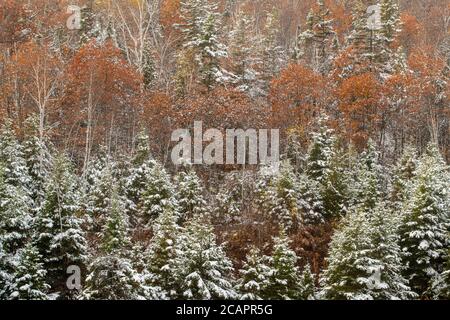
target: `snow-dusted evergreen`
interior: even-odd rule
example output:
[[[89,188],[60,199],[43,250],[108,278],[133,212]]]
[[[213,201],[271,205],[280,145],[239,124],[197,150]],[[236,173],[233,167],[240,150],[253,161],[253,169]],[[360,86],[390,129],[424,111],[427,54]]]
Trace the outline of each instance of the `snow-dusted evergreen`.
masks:
[[[176,193],[176,198],[178,206],[178,211],[181,221],[185,221],[197,214],[204,212],[206,209],[207,203],[203,196],[204,191],[202,186],[202,182],[197,175],[193,170],[186,171],[188,172],[183,171],[178,174],[175,179]]]
[[[269,262],[267,256],[263,255],[259,249],[255,247],[251,247],[246,257],[246,260],[239,272],[239,279],[237,280],[236,289],[239,294],[239,299],[244,300],[262,300],[263,291],[268,285],[268,279],[271,270],[267,263]]]
[[[87,257],[87,243],[85,237],[85,233],[82,228],[82,220],[80,216],[80,196],[79,198],[80,185],[77,178],[73,173],[72,165],[69,159],[63,155],[58,155],[55,159],[53,167],[45,187],[45,196],[42,208],[39,212],[36,221],[34,229],[35,234],[34,241],[39,253],[43,258],[44,266],[47,271],[47,282],[51,285],[54,292],[59,292],[62,297],[72,294],[65,285],[66,270],[70,265],[75,265],[81,268],[85,265]]]
[[[435,145],[431,145],[425,154],[421,158],[415,174],[414,185],[411,191],[411,198],[406,200],[403,211],[403,220],[400,229],[402,250],[405,252],[404,263],[407,268],[404,274],[410,282],[412,288],[419,294],[424,293],[430,287],[432,278],[436,277],[444,268],[449,242],[448,232],[449,228],[450,196],[450,179],[447,167]]]
[[[262,295],[264,299],[283,300],[290,300],[299,298],[300,288],[300,272],[297,264],[298,258],[296,254],[290,247],[291,243],[284,230],[282,230],[279,236],[273,239],[274,244],[272,253],[269,259],[268,263],[270,270],[268,274],[267,283],[263,290]]]
[[[197,215],[187,224],[185,230],[178,242],[177,249],[180,253],[176,259],[176,272],[180,280],[178,284],[181,291],[181,298],[188,299],[206,300],[213,299],[232,299],[237,297],[237,293],[234,289],[232,275],[233,271],[233,267],[231,262],[227,256],[222,245],[216,243],[216,237],[206,215]]]
[[[367,209],[362,205],[355,208],[344,219],[340,228],[336,233],[331,242],[327,268],[324,272],[321,279],[322,289],[321,295],[328,299],[371,300],[379,299],[383,300],[388,299],[409,299],[415,297],[402,273],[404,266],[402,262],[402,252],[400,247],[395,216],[382,203],[371,209]]]

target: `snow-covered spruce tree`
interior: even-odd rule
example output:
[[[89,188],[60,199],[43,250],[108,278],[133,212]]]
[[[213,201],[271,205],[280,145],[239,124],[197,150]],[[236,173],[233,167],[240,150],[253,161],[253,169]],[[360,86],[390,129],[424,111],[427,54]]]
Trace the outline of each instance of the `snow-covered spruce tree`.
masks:
[[[4,249],[7,254],[14,255],[16,251],[24,246],[29,236],[32,222],[32,214],[31,216],[32,203],[30,195],[30,189],[31,182],[23,155],[22,147],[17,140],[13,132],[11,121],[6,121],[5,125],[0,130],[0,228],[0,238]]]
[[[393,214],[387,210],[385,204],[381,203],[369,212],[363,206],[355,207],[344,219],[340,229],[335,234],[331,242],[327,268],[324,272],[321,279],[322,289],[321,295],[327,299],[371,300],[376,299],[409,299],[415,297],[408,285],[407,280],[401,275],[404,267],[401,258],[402,253],[398,241],[397,225]]]
[[[430,289],[430,295],[435,299],[449,300],[450,298],[450,248],[447,252],[447,263],[445,268],[444,271],[433,279],[432,285]]]
[[[257,93],[257,80],[259,74],[257,70],[260,60],[257,54],[256,39],[253,30],[255,24],[253,19],[242,12],[239,12],[233,29],[230,35],[230,41],[229,50],[232,61],[232,71],[235,77],[234,82],[238,89],[245,92],[249,92],[252,96]]]
[[[177,175],[175,179],[176,193],[176,198],[178,206],[178,210],[180,222],[184,222],[192,217],[197,214],[202,213],[206,210],[207,204],[203,196],[203,191],[202,182],[193,169],[186,172],[181,172]]]
[[[133,225],[137,223],[139,214],[139,209],[142,204],[142,198],[147,186],[151,170],[156,163],[153,159],[151,159],[149,143],[149,137],[145,131],[141,131],[136,138],[136,149],[135,154],[131,162],[131,168],[128,172],[124,172],[128,175],[125,178],[125,188],[127,199],[127,211]]]
[[[169,175],[161,164],[155,162],[148,172],[147,181],[143,191],[140,206],[139,205],[140,216],[143,225],[148,225],[154,221],[159,215],[163,213],[165,209],[177,210],[177,204],[175,194],[175,190]]]
[[[177,268],[175,263],[178,255],[177,249],[181,228],[177,223],[178,216],[172,210],[166,209],[157,219],[153,227],[154,235],[146,251],[148,276],[145,281],[150,287],[160,287],[166,296],[174,300],[182,295],[179,289],[179,274],[173,271]]]
[[[18,141],[14,133],[14,129],[10,120],[6,120],[0,129],[0,160],[3,164],[3,168],[4,182],[12,186],[22,188],[28,196],[31,196],[30,189],[31,180],[28,174],[28,170],[24,156],[22,145]]]
[[[101,166],[98,162],[93,167],[100,169],[91,175],[92,181],[93,184],[88,187],[87,193],[85,196],[85,208],[87,216],[89,230],[96,232],[100,232],[104,224],[111,200],[111,195],[112,191],[111,186],[115,184],[116,182],[113,176],[112,167],[113,163],[107,163]],[[117,190],[121,202],[125,205],[127,203],[125,198],[119,194],[119,190]]]
[[[28,174],[31,180],[30,181],[31,197],[35,203],[34,205],[37,211],[41,205],[44,198],[45,188],[45,182],[48,177],[52,164],[51,145],[46,136],[40,136],[36,117],[30,117],[26,122],[25,138],[23,144],[23,150],[24,156],[28,170]]]
[[[251,247],[244,263],[242,267],[239,271],[239,278],[236,284],[236,291],[238,292],[240,300],[262,300],[261,294],[268,284],[268,279],[271,270],[267,263],[269,258],[263,255],[259,249],[255,247]]]
[[[231,299],[236,298],[237,294],[233,287],[233,278],[232,280],[233,267],[232,263],[226,255],[222,246],[217,244],[213,228],[206,215],[198,215],[189,221],[177,245],[177,250],[179,253],[176,258],[176,269],[174,270],[179,280],[179,287],[181,294],[181,298],[188,299],[204,300]]]
[[[311,178],[305,174],[300,174],[298,180],[298,200],[299,212],[302,224],[315,224],[324,222],[324,204],[321,192],[323,188],[321,184],[317,181]]]
[[[301,300],[311,300],[315,299],[316,292],[315,277],[311,270],[311,268],[310,264],[306,264],[304,268],[300,275],[299,280],[299,291],[298,298]]]
[[[0,300],[5,300],[9,298],[9,290],[11,287],[11,275],[9,271],[7,259],[7,256],[3,248],[3,247],[2,243],[0,238]]]
[[[334,134],[334,130],[330,129],[326,124],[329,118],[325,116],[321,116],[318,122],[319,129],[312,134],[312,140],[307,157],[307,166],[306,170],[308,175],[312,178],[323,184],[326,177],[330,170],[330,163],[335,153],[334,146],[336,142],[336,138]]]
[[[38,251],[30,241],[20,252],[18,258],[18,262],[15,268],[14,275],[10,285],[10,299],[29,300],[45,300],[49,298],[48,293],[50,287],[46,282],[46,274],[47,272],[44,268],[41,257]]]
[[[273,186],[274,190],[269,194],[269,214],[274,218],[284,227],[288,229],[294,228],[300,222],[298,196],[298,182],[292,167],[288,162],[284,162],[281,167],[278,176],[277,176]]]
[[[206,0],[185,0],[181,2],[181,15],[185,22],[181,26],[181,30],[184,36],[184,52],[193,52],[193,61],[196,65],[199,81],[209,89],[213,88],[215,84],[223,82],[226,78],[226,74],[220,65],[220,59],[227,56],[226,46],[220,42],[219,38],[218,25],[219,15],[217,11],[217,4]]]
[[[297,50],[296,58],[305,58],[304,62],[318,72],[325,73],[328,69],[329,59],[332,52],[333,39],[336,33],[335,32],[332,25],[333,21],[330,16],[330,11],[325,4],[323,0],[317,0],[315,9],[310,11],[307,18],[307,29],[299,35],[298,43],[297,47],[302,49]]]
[[[86,261],[87,245],[84,232],[81,227],[82,221],[80,217],[80,209],[79,185],[77,177],[73,174],[71,162],[66,156],[60,154],[55,158],[52,170],[45,186],[45,196],[42,207],[36,218],[34,243],[43,259],[44,267],[47,271],[46,281],[52,286],[52,292],[59,292],[62,298],[70,296],[74,293],[68,290],[65,283],[67,275],[66,272],[68,266],[75,265],[83,269]]]
[[[319,120],[319,129],[312,134],[312,142],[306,160],[306,170],[309,180],[313,180],[319,185],[315,186],[311,185],[309,189],[313,192],[317,189],[316,193],[319,193],[320,197],[316,198],[315,202],[322,202],[322,207],[320,212],[324,218],[333,218],[342,214],[342,210],[345,205],[347,194],[347,186],[346,176],[343,164],[343,155],[337,148],[337,143],[334,131],[327,126],[326,121],[329,119],[325,116],[321,116]]]
[[[214,205],[214,222],[221,224],[241,221],[245,203],[245,199],[250,196],[249,192],[252,187],[248,187],[252,180],[250,176],[246,176],[244,172],[233,172],[226,175],[216,195],[215,199],[216,201]]]
[[[404,274],[417,294],[422,295],[429,289],[431,279],[436,276],[443,270],[449,241],[448,233],[449,227],[450,197],[450,179],[447,166],[436,146],[431,145],[424,156],[420,160],[417,170],[411,197],[404,206],[404,219],[400,229],[401,245],[405,255],[404,262],[407,267]]]
[[[265,286],[261,295],[263,299],[278,300],[289,300],[298,298],[300,289],[299,285],[300,275],[299,269],[297,265],[298,258],[295,252],[290,247],[291,242],[286,234],[286,233],[283,229],[278,237],[273,238],[274,244],[272,255],[269,258],[268,264],[271,270],[269,271],[267,279],[267,285]]]
[[[382,0],[380,5],[381,13],[380,11],[381,19],[381,28],[379,37],[380,39],[380,59],[383,64],[383,72],[392,73],[404,65],[401,49],[398,51],[393,51],[392,45],[395,40],[401,31],[401,24],[398,0]]]
[[[274,76],[277,75],[286,59],[283,48],[279,44],[280,21],[278,12],[274,11],[268,13],[266,18],[265,31],[260,41],[261,69],[261,75],[260,77],[263,82],[263,92],[267,93],[271,81]]]
[[[352,196],[351,205],[362,206],[369,211],[374,208],[379,201],[383,198],[383,190],[385,190],[385,180],[383,174],[383,169],[379,161],[379,155],[373,142],[369,141],[367,149],[360,155],[355,172],[354,180],[352,185],[351,196]]]
[[[396,208],[400,209],[403,205],[409,198],[413,185],[415,174],[418,164],[418,157],[416,149],[412,147],[407,147],[395,167],[393,171],[393,175],[390,190],[390,199]]]
[[[88,268],[89,273],[86,279],[85,289],[82,294],[82,299],[106,299],[110,300],[137,299],[144,298],[143,293],[144,287],[141,278],[134,268],[131,261],[128,257],[127,253],[131,248],[131,241],[128,232],[128,224],[124,206],[120,199],[116,185],[112,185],[113,189],[108,210],[108,217],[103,229],[99,255],[90,264]]]

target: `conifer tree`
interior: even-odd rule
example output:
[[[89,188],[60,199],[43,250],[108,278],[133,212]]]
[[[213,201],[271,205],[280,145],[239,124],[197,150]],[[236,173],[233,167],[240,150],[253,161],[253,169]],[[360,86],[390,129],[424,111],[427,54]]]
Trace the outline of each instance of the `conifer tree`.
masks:
[[[86,299],[111,299],[115,300],[130,299],[143,299],[143,284],[129,257],[128,252],[131,248],[131,241],[128,232],[128,223],[126,219],[124,207],[120,200],[118,193],[117,185],[114,185],[108,209],[108,217],[102,232],[102,238],[100,248],[100,255],[91,262],[88,268],[89,274],[86,279],[86,287],[81,296]]]
[[[10,299],[29,300],[44,300],[48,299],[48,291],[50,287],[46,282],[46,274],[47,272],[44,268],[42,261],[42,257],[40,256],[38,251],[30,241],[20,252],[18,264],[15,269],[14,276],[10,285],[11,294]]]
[[[177,210],[177,206],[174,187],[171,181],[171,178],[161,164],[155,162],[153,166],[149,170],[147,180],[144,191],[142,194],[142,198],[140,208],[139,208],[143,224],[147,225],[152,222],[162,214],[165,209]]]
[[[187,172],[182,172],[177,175],[175,184],[177,189],[176,198],[178,206],[178,210],[180,217],[181,223],[193,217],[194,215],[202,213],[205,211],[207,204],[203,196],[203,188],[201,184],[201,181],[197,175],[192,169]]]
[[[262,293],[268,284],[268,279],[271,268],[266,264],[268,257],[263,255],[259,249],[255,247],[251,247],[244,263],[242,267],[239,271],[239,278],[236,285],[236,289],[240,296],[240,300],[261,300]]]
[[[49,142],[46,136],[39,137],[38,126],[36,117],[30,117],[26,123],[26,130],[25,139],[23,145],[24,158],[28,169],[28,174],[31,180],[30,181],[31,195],[32,199],[35,203],[35,207],[39,208],[43,200],[45,189],[44,191],[45,182],[48,177],[52,163],[51,148],[49,148]]]
[[[177,258],[175,271],[179,276],[181,280],[179,283],[183,298],[188,299],[206,300],[215,299],[231,299],[236,298],[236,293],[233,287],[232,280],[233,265],[226,255],[222,246],[216,243],[216,237],[206,215],[197,215],[188,223],[178,243],[178,250],[180,254]]]
[[[299,299],[304,300],[312,300],[315,298],[316,290],[315,281],[315,277],[311,270],[310,264],[306,264],[304,268],[300,275],[299,280]]]
[[[253,33],[254,19],[239,11],[234,27],[230,35],[230,44],[229,48],[230,56],[232,59],[232,71],[236,79],[234,81],[239,90],[248,92],[252,95],[257,94],[257,82],[259,74],[257,68],[260,63],[260,60],[257,54],[256,39],[255,35]]]
[[[298,257],[290,247],[291,242],[283,229],[278,237],[273,238],[274,243],[273,252],[269,259],[269,265],[271,269],[267,281],[267,285],[264,289],[262,295],[263,299],[280,300],[288,300],[297,299],[299,295],[299,285],[300,273],[297,264]]]
[[[432,278],[437,276],[444,268],[446,252],[449,242],[448,238],[450,201],[449,191],[450,187],[448,169],[437,148],[431,145],[424,156],[420,160],[417,170],[411,197],[405,205],[403,222],[400,229],[402,250],[405,252],[404,263],[407,267],[404,274],[410,282],[412,288],[417,294],[422,295],[430,288]]]
[[[84,232],[81,227],[82,221],[79,215],[80,211],[79,184],[72,171],[70,160],[63,155],[59,155],[55,159],[51,173],[45,187],[45,198],[42,207],[36,219],[35,229],[36,233],[34,241],[35,245],[43,259],[44,266],[47,271],[47,281],[52,287],[52,291],[59,291],[63,297],[72,295],[65,286],[66,272],[67,266],[76,265],[83,269],[86,262],[87,245]]]
[[[285,59],[283,48],[279,44],[279,40],[280,22],[278,13],[275,10],[268,13],[266,18],[265,33],[260,41],[261,63],[261,78],[263,82],[263,91],[267,94],[270,82],[274,76],[278,74]]]
[[[328,259],[328,266],[322,277],[323,296],[328,299],[370,300],[377,299],[408,299],[416,297],[409,288],[407,280],[402,276],[403,266],[401,258],[402,254],[401,249],[398,243],[397,225],[392,213],[388,212],[385,205],[382,203],[370,211],[362,206],[353,209],[344,219],[342,226],[333,237],[330,247],[330,251]]]
[[[418,164],[418,160],[417,151],[411,147],[407,147],[404,152],[402,156],[399,160],[394,169],[392,183],[390,192],[390,196],[391,200],[397,208],[400,208],[406,201],[409,197],[412,187],[413,181]]]
[[[128,173],[125,182],[125,187],[127,199],[127,210],[133,225],[137,223],[139,212],[142,205],[143,198],[143,194],[146,190],[151,169],[157,163],[152,159],[151,159],[149,143],[149,137],[145,131],[141,131],[137,137],[135,154],[131,162],[131,168]]]
[[[182,295],[179,289],[179,283],[180,279],[175,271],[177,266],[176,261],[179,254],[176,250],[179,245],[179,237],[182,230],[177,224],[178,217],[172,210],[166,209],[157,219],[153,227],[154,235],[148,248],[146,253],[148,262],[147,267],[149,274],[146,281],[149,285],[155,287],[157,286],[161,288],[167,297],[175,299]]]

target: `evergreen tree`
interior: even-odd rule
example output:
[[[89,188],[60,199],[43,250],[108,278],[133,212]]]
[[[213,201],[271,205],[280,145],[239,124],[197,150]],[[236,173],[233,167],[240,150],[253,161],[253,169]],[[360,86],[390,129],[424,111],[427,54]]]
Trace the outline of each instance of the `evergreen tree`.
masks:
[[[262,300],[261,294],[265,289],[268,284],[268,278],[270,274],[270,267],[266,264],[268,257],[261,254],[260,250],[255,247],[251,247],[246,257],[246,260],[239,272],[239,278],[236,285],[236,290],[239,294],[241,300]]]
[[[274,183],[274,189],[270,196],[270,215],[279,221],[282,226],[288,229],[296,227],[300,219],[299,214],[298,191],[298,182],[291,166],[289,163],[284,163]]]
[[[260,41],[261,67],[261,78],[263,82],[263,91],[267,94],[270,82],[274,76],[278,74],[285,60],[284,52],[283,48],[279,44],[280,21],[278,13],[275,11],[267,13],[265,28],[265,32]]]
[[[300,274],[297,265],[297,256],[293,250],[290,247],[291,242],[284,231],[280,231],[280,236],[273,238],[274,244],[273,251],[269,261],[270,271],[267,280],[267,285],[264,289],[262,295],[263,299],[286,300],[297,299],[299,295],[299,286]]]
[[[448,251],[447,254],[447,263],[445,268],[443,272],[434,278],[432,284],[430,291],[432,292],[430,292],[434,299],[450,300],[450,251]]]
[[[37,117],[30,117],[26,123],[26,130],[23,150],[24,156],[28,170],[28,174],[31,180],[30,181],[31,195],[32,199],[35,203],[36,211],[40,206],[44,198],[45,188],[44,188],[46,179],[48,178],[52,163],[51,149],[49,149],[49,142],[46,136],[40,137],[38,130]]]
[[[86,299],[110,299],[115,300],[144,299],[142,279],[134,268],[127,252],[131,249],[131,241],[128,234],[128,224],[126,220],[124,207],[120,200],[118,193],[117,186],[113,186],[113,189],[110,202],[108,209],[108,217],[103,229],[100,255],[92,261],[88,268],[89,274],[86,279],[86,287],[81,296]]]
[[[372,141],[369,141],[369,144],[367,148],[360,156],[355,173],[355,175],[351,192],[352,195],[351,204],[359,206],[360,205],[369,210],[374,208],[379,201],[383,198],[383,190],[385,190],[385,182],[383,174],[383,169],[379,161],[379,155]]]
[[[42,258],[39,254],[38,250],[30,243],[28,243],[25,248],[22,249],[19,255],[19,260],[14,273],[14,277],[11,284],[11,292],[10,299],[31,300],[45,300],[49,298],[47,292],[50,287],[46,282],[46,275],[47,271],[43,268]]]
[[[307,264],[301,274],[299,278],[299,299],[304,300],[312,300],[315,298],[316,290],[315,281],[315,277],[311,270],[311,268],[309,264]]]
[[[176,272],[176,260],[179,254],[176,250],[179,245],[179,235],[182,230],[177,224],[177,215],[171,210],[166,209],[157,219],[153,227],[154,235],[148,248],[146,253],[148,262],[147,268],[149,275],[146,280],[149,285],[154,287],[159,286],[165,292],[166,296],[176,300],[181,294],[178,285],[181,280]]]
[[[82,221],[79,216],[80,212],[79,184],[76,177],[72,172],[71,164],[69,159],[63,155],[59,155],[55,160],[51,173],[45,187],[45,198],[42,207],[36,219],[36,224],[35,229],[36,233],[34,241],[39,253],[43,258],[44,267],[48,272],[46,280],[52,287],[53,291],[59,291],[63,297],[72,294],[67,290],[65,282],[67,266],[76,265],[83,269],[86,259],[87,245],[84,232],[81,227]]]
[[[127,200],[127,210],[133,225],[137,224],[139,212],[142,205],[143,197],[143,193],[145,192],[152,169],[156,164],[154,160],[150,158],[149,138],[146,132],[142,130],[137,137],[136,148],[135,154],[131,162],[131,169],[123,174],[127,175],[124,187],[126,191]]]
[[[165,209],[174,210],[178,209],[175,197],[175,191],[171,181],[171,178],[161,164],[155,162],[148,172],[147,183],[142,194],[142,201],[139,209],[141,214],[143,224],[147,225],[152,222],[162,214]]]
[[[328,259],[328,267],[322,276],[323,296],[328,299],[370,300],[377,299],[409,299],[415,297],[409,287],[406,279],[402,276],[403,266],[401,259],[402,255],[400,247],[398,243],[397,226],[392,214],[386,210],[385,205],[382,203],[370,211],[361,206],[353,209],[344,220],[342,226],[334,235],[330,246],[330,251]]]
[[[430,146],[427,152],[421,159],[417,169],[411,199],[405,204],[403,224],[400,229],[402,248],[406,255],[404,261],[406,266],[405,275],[409,280],[414,291],[420,295],[424,294],[429,288],[431,280],[441,272],[444,266],[446,252],[449,242],[448,236],[450,201],[449,191],[450,189],[448,169],[436,146]]]
[[[396,207],[400,209],[401,206],[409,199],[409,195],[412,189],[412,185],[415,174],[418,164],[418,160],[417,151],[411,147],[407,147],[404,152],[402,156],[396,165],[394,169],[392,183],[390,190],[390,196],[391,200]]]
[[[102,237],[102,251],[108,253],[114,253],[118,251],[129,249],[131,248],[131,241],[128,234],[129,225],[126,217],[124,204],[119,195],[117,187],[113,181],[111,196],[107,210],[108,214],[105,225],[103,226]]]
[[[188,224],[178,243],[178,250],[180,254],[177,258],[175,271],[181,279],[179,283],[182,297],[186,299],[206,300],[215,299],[234,299],[237,295],[232,284],[232,277],[233,267],[231,262],[226,255],[222,246],[216,244],[216,237],[213,231],[213,228],[205,215],[196,215]]]
[[[258,88],[257,80],[259,73],[257,70],[258,66],[261,62],[257,54],[256,39],[253,33],[254,19],[239,11],[236,22],[230,36],[230,55],[232,62],[232,71],[235,77],[234,81],[239,90],[248,92],[252,95],[256,95]]]
[[[220,67],[220,59],[227,56],[226,47],[220,42],[217,27],[218,19],[217,4],[206,0],[186,0],[181,2],[181,14],[184,19],[184,24],[180,26],[184,36],[184,49],[193,53],[191,63],[195,63],[198,73],[198,77],[201,83],[209,89],[213,88],[216,83],[220,83],[226,80],[226,72]]]
[[[178,206],[178,210],[180,217],[181,223],[193,217],[194,215],[202,213],[205,211],[207,204],[203,196],[204,191],[200,180],[195,171],[191,170],[187,172],[182,172],[176,176],[176,190],[177,188],[176,198]]]

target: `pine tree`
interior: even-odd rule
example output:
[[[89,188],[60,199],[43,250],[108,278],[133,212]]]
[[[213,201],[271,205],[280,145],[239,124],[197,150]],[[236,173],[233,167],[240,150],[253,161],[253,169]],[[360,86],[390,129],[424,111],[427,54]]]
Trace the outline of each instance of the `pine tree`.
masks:
[[[269,260],[269,265],[271,269],[267,281],[267,285],[264,289],[262,295],[263,299],[286,300],[297,299],[299,294],[299,284],[300,274],[297,265],[297,256],[295,253],[290,247],[291,242],[284,231],[281,231],[279,236],[273,239],[274,245],[272,254]]]
[[[285,60],[284,52],[283,48],[279,45],[278,40],[280,25],[279,15],[276,11],[268,12],[266,19],[265,32],[260,42],[261,62],[261,78],[263,82],[263,92],[267,93],[270,82],[274,76],[278,74]]]
[[[383,198],[383,191],[386,183],[382,173],[383,173],[383,169],[379,161],[379,155],[372,141],[369,141],[369,144],[366,150],[361,154],[357,164],[355,180],[351,191],[352,197],[351,201],[353,205],[362,205],[367,209],[373,209],[378,201]]]
[[[256,37],[253,35],[254,19],[241,12],[239,12],[233,29],[230,34],[230,47],[229,51],[232,62],[232,71],[236,79],[234,81],[238,89],[242,91],[248,92],[252,95],[256,94],[258,89],[257,82],[259,74],[257,70],[260,60],[257,54]]]
[[[4,125],[0,129],[0,160],[3,164],[3,168],[4,182],[9,185],[23,189],[27,196],[31,196],[29,191],[31,182],[23,152],[23,148],[16,138],[11,120],[6,120]]]
[[[447,263],[445,268],[444,271],[433,279],[432,285],[430,289],[430,295],[432,295],[434,299],[449,300],[450,298],[450,250],[448,250],[447,255]]]
[[[24,157],[28,170],[28,174],[31,180],[30,186],[32,199],[35,203],[35,207],[39,208],[44,198],[45,189],[44,191],[45,182],[48,177],[51,168],[52,160],[50,144],[46,136],[40,137],[38,130],[37,117],[30,117],[26,122],[26,128],[25,139],[23,143],[23,149]]]
[[[418,158],[416,149],[412,147],[407,147],[404,152],[402,156],[396,165],[394,169],[392,183],[390,190],[390,197],[395,207],[399,208],[409,199],[409,195],[411,191],[413,181],[418,164]]]
[[[268,284],[268,279],[271,268],[266,264],[268,257],[263,255],[259,249],[255,247],[251,247],[246,257],[246,260],[239,272],[239,278],[236,285],[236,290],[240,296],[240,300],[262,300],[261,294],[265,289]]]
[[[176,259],[178,255],[177,250],[180,232],[183,230],[177,224],[177,215],[172,211],[166,209],[157,219],[153,227],[154,235],[148,248],[146,253],[148,262],[147,268],[149,275],[146,281],[149,285],[154,287],[159,286],[164,291],[166,296],[174,299],[178,298],[181,294],[178,287],[180,279],[175,271],[176,269]]]
[[[142,280],[139,276],[127,254],[131,247],[131,241],[128,234],[128,224],[126,220],[124,207],[120,200],[117,186],[113,186],[113,189],[108,210],[108,217],[103,229],[100,249],[100,255],[91,262],[88,268],[89,274],[86,279],[86,287],[81,295],[85,299],[108,299],[117,300],[140,299],[144,298],[142,294],[143,287]]]
[[[284,163],[281,168],[278,176],[277,176],[273,187],[274,189],[270,196],[269,202],[270,208],[269,214],[277,220],[278,220],[283,227],[290,229],[297,226],[297,225],[300,220],[299,214],[298,191],[298,182],[292,167],[289,163]]]
[[[130,217],[132,225],[138,224],[138,217],[140,208],[142,205],[144,191],[145,193],[152,168],[157,164],[154,160],[150,158],[149,138],[146,132],[142,130],[137,137],[136,148],[135,154],[131,162],[131,169],[127,172],[123,173],[127,175],[124,187],[126,191],[127,200],[127,211]]]
[[[403,223],[400,229],[402,249],[405,253],[404,263],[407,267],[405,274],[416,294],[422,295],[429,289],[430,281],[440,273],[444,267],[446,252],[449,242],[448,236],[450,201],[449,191],[450,189],[448,169],[437,148],[432,145],[421,159],[417,169],[411,198],[405,205]]]
[[[15,136],[12,129],[11,122],[7,121],[0,131],[0,230],[0,241],[7,255],[7,260],[12,260],[18,249],[23,248],[30,235],[33,220],[32,215],[32,203],[29,190],[31,182],[23,155],[22,148]]]
[[[415,297],[409,287],[406,279],[402,276],[403,266],[401,258],[402,254],[398,242],[397,225],[392,214],[386,210],[385,204],[381,203],[375,208],[369,211],[362,206],[353,209],[344,219],[342,226],[335,234],[330,245],[330,251],[328,259],[328,266],[323,275],[321,281],[323,289],[322,293],[326,299],[370,300],[377,299],[409,299]]]
[[[39,254],[38,250],[29,242],[26,247],[22,249],[19,255],[19,259],[18,264],[15,269],[14,276],[10,285],[12,294],[11,292],[10,299],[29,300],[44,300],[48,299],[48,291],[50,287],[46,282],[46,275],[47,271],[43,268],[42,258]]]
[[[110,204],[112,191],[111,186],[117,184],[113,176],[112,168],[113,164],[109,163],[102,163],[104,160],[98,160],[94,162],[89,179],[92,180],[92,185],[88,185],[87,191],[85,196],[86,198],[86,211],[90,230],[97,232],[101,231],[103,225],[104,225],[107,213],[108,213]],[[127,202],[119,193],[119,190],[114,190],[116,191],[121,203],[125,206]],[[127,210],[124,206],[123,211]]]
[[[300,174],[299,178],[298,187],[298,194],[299,212],[301,216],[301,220],[303,224],[316,224],[324,222],[324,203],[321,192],[322,186],[319,182],[311,178],[305,174]]]
[[[217,29],[218,17],[217,8],[217,4],[204,0],[186,0],[181,2],[181,14],[184,20],[181,29],[184,35],[184,49],[193,53],[193,61],[190,63],[195,63],[198,73],[198,77],[201,83],[209,89],[213,88],[216,83],[220,83],[226,80],[226,74],[220,65],[220,59],[227,56],[226,47],[219,41],[219,33]]]
[[[47,277],[47,281],[52,287],[52,291],[59,291],[63,297],[73,294],[67,290],[65,283],[67,266],[76,265],[82,269],[84,267],[86,260],[87,245],[84,232],[81,227],[82,221],[79,216],[80,212],[79,184],[76,177],[72,172],[71,164],[69,159],[63,155],[59,155],[55,159],[52,171],[45,187],[45,198],[42,207],[36,219],[36,224],[35,229],[36,233],[34,241],[40,255],[42,255],[45,269],[48,271]]]
[[[148,172],[147,183],[142,194],[142,201],[139,208],[141,215],[143,224],[147,225],[151,223],[163,213],[165,209],[174,210],[178,209],[175,197],[175,191],[171,181],[171,178],[162,165],[155,162]]]
[[[233,280],[232,277],[233,267],[231,262],[226,255],[222,246],[217,244],[213,228],[205,215],[196,215],[188,224],[178,243],[178,250],[180,254],[177,258],[175,271],[179,276],[181,280],[179,283],[183,299],[209,300],[212,299],[234,299],[237,295],[232,284]]]
[[[200,180],[195,171],[191,170],[187,172],[182,172],[177,175],[175,184],[177,189],[176,198],[178,206],[178,210],[180,217],[181,223],[193,217],[194,215],[202,213],[205,211],[207,204],[203,196],[204,191]]]
[[[124,204],[121,200],[117,187],[113,181],[111,186],[112,190],[107,211],[108,214],[102,232],[102,251],[108,253],[114,253],[118,251],[129,249],[131,248],[131,241],[128,234],[129,225],[126,217]]]
[[[315,277],[311,270],[310,264],[306,264],[299,278],[299,299],[302,300],[312,300],[315,298],[316,290],[315,281]]]

